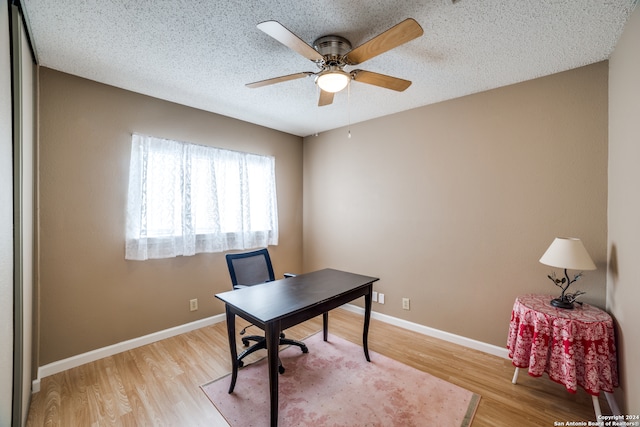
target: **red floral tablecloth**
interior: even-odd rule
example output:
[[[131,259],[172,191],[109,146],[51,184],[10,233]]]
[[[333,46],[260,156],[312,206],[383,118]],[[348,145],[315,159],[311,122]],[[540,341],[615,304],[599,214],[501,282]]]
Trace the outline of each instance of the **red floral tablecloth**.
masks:
[[[612,318],[604,311],[588,304],[578,305],[573,310],[559,309],[550,305],[551,295],[527,295],[517,297],[512,311],[507,346],[514,366],[521,368],[528,368],[528,374],[538,378],[546,371],[551,379],[564,385],[569,392],[575,393],[579,385],[590,394],[597,396],[602,391],[613,392],[613,388],[618,386],[617,360]]]

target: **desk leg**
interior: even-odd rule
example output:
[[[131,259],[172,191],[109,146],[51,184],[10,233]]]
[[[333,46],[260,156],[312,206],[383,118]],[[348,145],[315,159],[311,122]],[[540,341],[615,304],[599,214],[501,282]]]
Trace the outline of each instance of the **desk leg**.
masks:
[[[368,333],[370,321],[372,304],[372,292],[373,284],[371,283],[368,287],[368,293],[364,295],[365,301],[364,325],[363,330],[363,346],[366,360],[370,363],[370,359],[368,349]]]
[[[270,423],[271,427],[276,427],[278,420],[278,357],[280,328],[280,324],[277,320],[276,322],[267,323],[265,332],[267,351],[269,377],[270,393]]]
[[[328,338],[328,312],[324,312],[323,315],[323,340],[326,342]]]
[[[232,393],[234,389],[237,377],[238,371],[238,365],[236,344],[235,327],[235,314],[225,304],[226,312],[226,318],[228,337],[232,366],[232,372],[231,381],[228,393]]]

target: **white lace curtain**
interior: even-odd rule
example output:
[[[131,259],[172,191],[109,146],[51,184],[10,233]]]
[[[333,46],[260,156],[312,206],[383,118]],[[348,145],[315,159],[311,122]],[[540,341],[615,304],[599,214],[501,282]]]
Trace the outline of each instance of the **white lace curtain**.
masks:
[[[278,227],[275,173],[275,159],[271,157],[233,151],[140,135],[133,133],[129,179],[126,225],[126,260],[144,260],[152,258],[166,258],[205,252],[220,252],[232,249],[247,249],[278,244]]]

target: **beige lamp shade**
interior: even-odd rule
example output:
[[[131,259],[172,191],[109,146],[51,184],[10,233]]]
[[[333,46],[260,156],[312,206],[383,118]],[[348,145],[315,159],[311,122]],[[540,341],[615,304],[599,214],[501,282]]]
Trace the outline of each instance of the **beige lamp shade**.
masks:
[[[592,260],[582,242],[579,238],[573,238],[557,237],[552,243],[540,259],[539,262],[549,266],[566,269],[575,270],[595,270],[596,266]]]

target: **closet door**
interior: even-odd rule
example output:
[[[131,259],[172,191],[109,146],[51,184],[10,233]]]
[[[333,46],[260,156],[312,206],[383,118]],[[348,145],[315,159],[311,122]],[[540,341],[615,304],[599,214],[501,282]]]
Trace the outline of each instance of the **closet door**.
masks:
[[[14,247],[15,255],[14,274],[16,278],[14,282],[14,307],[19,307],[14,316],[14,324],[21,335],[20,342],[14,340],[14,348],[19,349],[14,355],[14,392],[13,415],[14,422],[20,420],[20,425],[25,425],[31,397],[31,386],[33,378],[32,363],[34,353],[33,346],[33,296],[35,285],[35,209],[36,146],[35,129],[35,79],[36,69],[29,40],[23,18],[18,7],[12,6],[12,41],[14,48],[12,55],[13,72],[14,150],[14,206],[17,210],[14,220]]]
[[[0,0],[0,124],[0,250],[0,349],[0,425],[25,425],[31,395],[32,371],[34,350],[32,345],[33,309],[35,242],[35,183],[36,171],[35,130],[36,68],[26,29],[19,7],[12,2]]]
[[[0,0],[0,425],[5,426],[11,425],[12,403],[13,365],[13,288],[14,284],[13,263],[13,187],[12,122],[11,73],[9,19],[9,9],[7,0]]]

